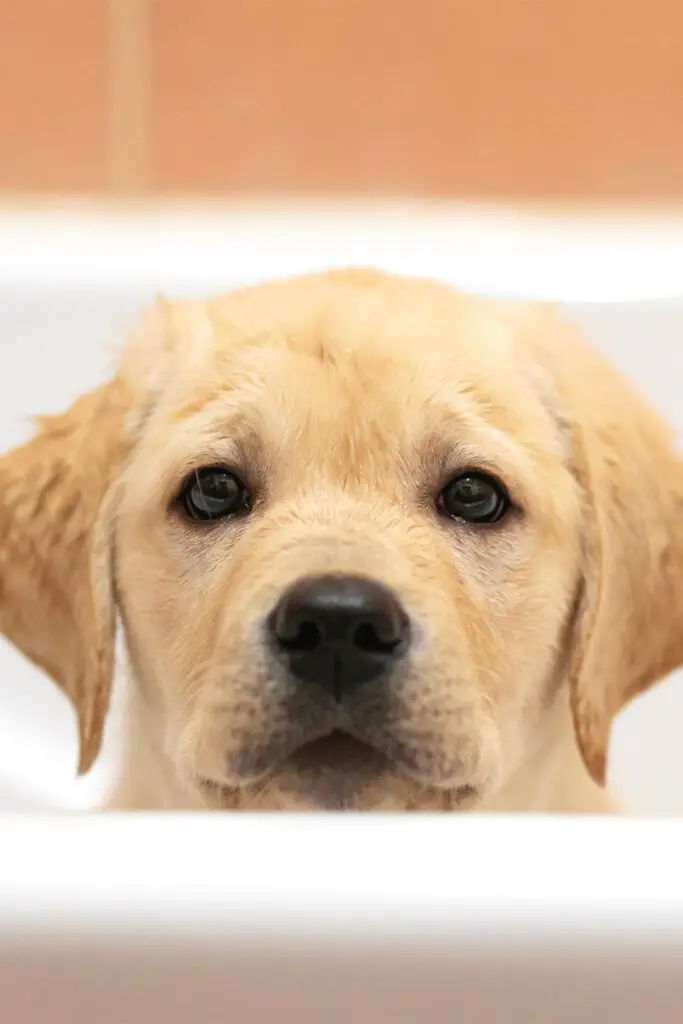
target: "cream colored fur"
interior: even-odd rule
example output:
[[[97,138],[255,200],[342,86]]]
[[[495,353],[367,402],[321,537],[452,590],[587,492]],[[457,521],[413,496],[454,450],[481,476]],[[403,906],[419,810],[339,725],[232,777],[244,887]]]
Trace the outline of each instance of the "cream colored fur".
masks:
[[[350,270],[264,285],[205,303],[157,303],[125,347],[116,377],[60,415],[43,421],[34,440],[0,459],[0,629],[69,695],[79,716],[82,772],[89,769],[100,749],[111,684],[115,620],[121,618],[128,650],[131,691],[121,769],[110,807],[141,809],[317,809],[599,811],[612,807],[603,785],[611,720],[621,707],[683,661],[683,475],[667,429],[626,381],[550,310],[465,297],[434,283]],[[419,636],[392,688],[392,716],[362,718],[363,756],[317,749],[317,761],[302,761],[295,741],[311,708],[267,650],[261,624],[285,588],[301,576],[329,572],[361,572],[389,586],[407,610]],[[176,500],[184,478],[199,466],[228,464],[248,482],[256,498],[251,514],[207,527],[185,520]],[[440,488],[461,469],[484,468],[506,483],[513,499],[513,511],[491,530],[443,519],[435,505]]]

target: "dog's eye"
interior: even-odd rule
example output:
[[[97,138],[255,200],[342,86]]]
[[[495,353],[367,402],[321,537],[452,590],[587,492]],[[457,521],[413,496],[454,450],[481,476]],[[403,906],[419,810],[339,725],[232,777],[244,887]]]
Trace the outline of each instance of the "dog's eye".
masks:
[[[505,515],[510,506],[510,499],[504,487],[494,478],[488,474],[470,471],[455,478],[444,487],[439,496],[437,505],[440,511],[451,517],[475,524],[489,524],[497,522]]]
[[[201,468],[195,471],[186,479],[180,494],[180,502],[187,516],[192,519],[207,522],[248,512],[251,503],[249,493],[243,482],[231,471],[221,466]]]

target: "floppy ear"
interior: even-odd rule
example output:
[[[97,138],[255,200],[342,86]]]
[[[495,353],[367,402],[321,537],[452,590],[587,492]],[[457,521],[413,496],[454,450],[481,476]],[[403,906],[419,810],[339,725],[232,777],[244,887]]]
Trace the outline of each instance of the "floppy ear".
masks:
[[[25,445],[0,458],[0,631],[40,668],[47,672],[72,701],[78,716],[80,739],[79,775],[89,770],[99,751],[111,687],[115,622],[110,565],[110,546],[105,509],[107,492],[123,456],[123,416],[126,408],[120,383],[116,380],[80,398],[65,414],[40,419],[38,434]]]
[[[683,662],[683,466],[674,449],[671,433],[630,384],[596,352],[568,332],[555,329],[555,377],[571,426],[574,470],[583,494],[583,578],[576,621],[576,634],[569,667],[572,712],[578,743],[587,768],[596,782],[604,784],[607,750],[612,719],[622,706]]]

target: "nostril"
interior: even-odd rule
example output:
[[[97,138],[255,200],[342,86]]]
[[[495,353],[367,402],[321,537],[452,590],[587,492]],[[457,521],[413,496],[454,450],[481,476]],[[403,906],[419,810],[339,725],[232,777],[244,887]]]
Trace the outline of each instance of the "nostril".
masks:
[[[290,635],[278,634],[278,639],[280,644],[284,649],[296,652],[309,653],[314,651],[319,647],[323,640],[322,632],[315,622],[308,620],[299,623],[298,627],[294,633]]]
[[[386,638],[380,635],[380,631],[376,625],[370,622],[359,624],[353,634],[353,643],[355,647],[364,652],[378,654],[389,654],[397,647],[399,640],[395,635],[390,638]]]

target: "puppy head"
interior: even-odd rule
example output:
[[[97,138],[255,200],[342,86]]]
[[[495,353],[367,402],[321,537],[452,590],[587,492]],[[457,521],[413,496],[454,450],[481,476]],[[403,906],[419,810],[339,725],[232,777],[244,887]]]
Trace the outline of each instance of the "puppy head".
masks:
[[[121,616],[138,687],[180,781],[213,806],[405,807],[472,806],[501,787],[541,741],[547,719],[569,689],[577,739],[589,771],[601,783],[611,719],[623,704],[683,660],[678,624],[683,598],[680,471],[665,428],[619,376],[544,310],[513,308],[457,295],[445,287],[366,273],[340,273],[253,288],[209,304],[159,304],[127,347],[116,379],[43,426],[35,439],[0,462],[0,628],[67,691],[80,714],[82,771],[88,769],[99,747],[110,685],[115,608]]]

